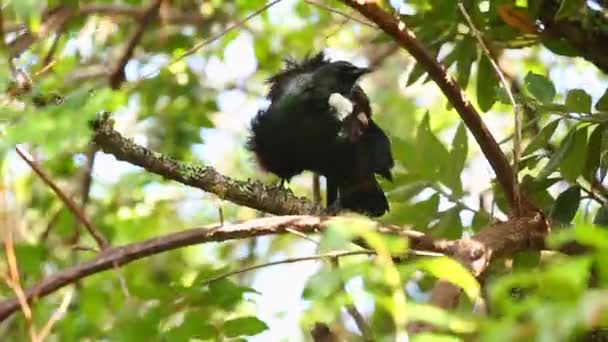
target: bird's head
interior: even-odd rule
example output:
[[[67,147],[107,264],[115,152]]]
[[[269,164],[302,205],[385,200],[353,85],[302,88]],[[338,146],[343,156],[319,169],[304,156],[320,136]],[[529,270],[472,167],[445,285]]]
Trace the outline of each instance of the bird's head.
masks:
[[[328,63],[318,68],[314,73],[313,78],[316,86],[323,88],[331,93],[339,93],[345,95],[349,95],[358,79],[363,75],[372,71],[371,69],[358,67],[346,61],[337,61],[335,62]]]

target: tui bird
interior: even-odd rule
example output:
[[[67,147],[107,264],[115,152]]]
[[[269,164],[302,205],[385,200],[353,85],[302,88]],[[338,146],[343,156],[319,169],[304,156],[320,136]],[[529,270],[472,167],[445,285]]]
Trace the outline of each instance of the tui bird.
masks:
[[[269,78],[270,90],[267,96],[271,103],[266,110],[259,110],[251,123],[251,132],[246,147],[255,154],[262,168],[279,176],[283,183],[307,169],[327,177],[327,204],[335,210],[347,209],[373,216],[380,216],[389,210],[388,202],[374,175],[377,174],[392,181],[390,169],[394,166],[390,142],[384,132],[371,119],[371,109],[367,95],[356,83],[359,78],[372,70],[357,67],[346,61],[329,61],[322,52],[300,62],[288,58],[285,69]]]

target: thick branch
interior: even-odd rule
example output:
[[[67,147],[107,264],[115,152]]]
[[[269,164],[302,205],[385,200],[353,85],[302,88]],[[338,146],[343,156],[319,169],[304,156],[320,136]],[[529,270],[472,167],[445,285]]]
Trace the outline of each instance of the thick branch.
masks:
[[[513,173],[509,162],[485,124],[454,79],[448,74],[446,68],[434,59],[428,52],[416,39],[413,33],[400,21],[390,14],[384,11],[374,3],[354,0],[341,0],[348,5],[357,10],[366,17],[378,25],[383,31],[394,39],[402,48],[406,49],[427,72],[431,79],[436,83],[459,114],[475,138],[489,163],[492,167],[510,205],[512,209],[517,208],[514,191],[515,186]]]
[[[474,276],[479,278],[486,270],[493,258],[509,255],[526,250],[541,250],[544,246],[544,239],[549,231],[549,226],[543,215],[537,214],[531,217],[515,218],[506,222],[495,223],[482,230],[470,239],[457,240],[453,246],[451,255],[471,271]],[[434,286],[429,303],[444,309],[453,309],[457,304],[461,292],[460,288],[444,280],[438,280]],[[410,332],[415,333],[432,329],[428,324],[416,322],[410,326]]]
[[[309,234],[321,231],[340,218],[326,218],[311,216],[283,216],[256,219],[237,224],[215,225],[203,228],[196,228],[166,235],[140,242],[118,247],[110,247],[88,262],[60,271],[27,289],[26,296],[29,301],[45,296],[67,285],[93,274],[101,272],[149,256],[191,245],[209,242],[217,242],[268,235],[289,233],[289,230]],[[397,231],[395,227],[377,227],[380,233],[397,234],[410,240],[410,246],[414,249],[426,249],[437,252],[449,252],[452,245],[449,241],[435,242],[421,233],[413,231],[403,230]],[[19,309],[19,303],[15,297],[0,303],[0,322]]]
[[[314,215],[323,213],[323,208],[302,197],[297,197],[287,190],[277,187],[268,187],[259,182],[239,181],[218,173],[213,167],[183,163],[144,148],[123,137],[111,127],[111,120],[98,120],[96,123],[94,141],[100,149],[107,153],[114,155],[118,160],[123,160],[169,179],[212,193],[223,199],[268,213],[279,215],[310,214]]]
[[[568,18],[557,19],[555,15],[561,5],[559,0],[543,0],[540,5],[539,18],[544,27],[542,34],[543,38],[564,40],[575,49],[579,55],[592,63],[606,74],[608,74],[608,54],[606,54],[606,42],[608,39],[608,21],[605,15],[605,7],[603,12],[588,10],[580,15],[572,16]]]

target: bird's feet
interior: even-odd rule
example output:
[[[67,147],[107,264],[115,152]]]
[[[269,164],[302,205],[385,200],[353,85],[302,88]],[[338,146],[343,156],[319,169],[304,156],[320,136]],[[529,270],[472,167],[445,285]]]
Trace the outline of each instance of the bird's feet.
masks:
[[[342,205],[339,200],[336,200],[330,205],[326,208],[324,213],[329,216],[337,216],[343,209]]]
[[[285,179],[281,179],[279,183],[274,187],[281,190],[285,190],[288,192],[293,194],[293,193],[289,186],[289,182]]]

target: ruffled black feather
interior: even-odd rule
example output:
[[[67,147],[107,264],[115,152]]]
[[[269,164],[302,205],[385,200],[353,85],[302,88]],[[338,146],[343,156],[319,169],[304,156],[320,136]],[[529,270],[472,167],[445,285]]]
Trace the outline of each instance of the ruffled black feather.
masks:
[[[286,59],[284,68],[267,80],[271,87],[267,96],[271,103],[267,109],[259,111],[251,121],[251,133],[247,142],[247,148],[254,153],[261,167],[285,180],[308,170],[324,175],[327,180],[327,194],[328,204],[374,216],[380,216],[389,210],[388,202],[373,174],[377,174],[390,180],[392,176],[390,171],[394,164],[389,138],[371,119],[372,112],[369,100],[362,88],[355,84],[356,78],[344,85],[341,69],[346,73],[348,68],[357,68],[346,62],[332,62],[321,52],[312,57],[308,56],[302,60]],[[328,104],[329,96],[335,92],[339,92],[353,103],[354,111],[341,122]]]

